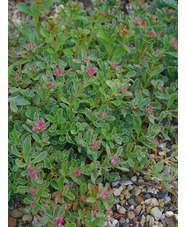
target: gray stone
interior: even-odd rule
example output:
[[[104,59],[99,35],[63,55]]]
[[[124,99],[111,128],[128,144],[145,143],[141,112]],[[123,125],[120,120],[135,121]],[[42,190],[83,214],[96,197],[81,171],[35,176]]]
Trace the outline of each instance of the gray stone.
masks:
[[[125,218],[121,217],[119,221],[119,224],[122,225],[125,223]]]
[[[142,227],[144,226],[145,220],[145,216],[143,214],[141,217],[140,223]]]
[[[118,213],[123,214],[127,213],[126,212],[126,209],[123,207],[121,206],[117,209]]]
[[[123,187],[120,186],[119,188],[114,188],[113,192],[114,196],[119,196],[123,190]]]
[[[116,187],[120,182],[121,181],[116,181],[112,182],[112,187]]]
[[[132,181],[126,180],[122,181],[121,180],[121,185],[127,186],[128,185],[132,185],[133,184]]]
[[[113,224],[111,224],[110,227],[115,227],[115,225]]]
[[[166,217],[170,217],[174,216],[174,213],[171,211],[167,211],[165,214]]]
[[[132,185],[128,185],[127,188],[128,191],[130,191],[135,187]]]
[[[157,220],[158,220],[162,217],[162,213],[159,209],[158,207],[155,207],[150,210],[150,214]]]
[[[130,199],[131,195],[132,194],[128,193],[125,195],[125,199],[127,200]]]
[[[152,203],[155,205],[153,206],[158,206],[159,204],[158,200],[155,198],[150,198],[146,200],[145,201],[145,205],[150,205],[148,204]]]
[[[23,214],[22,221],[25,222],[31,222],[33,218],[31,214],[29,213],[24,215]]]
[[[135,216],[135,215],[134,211],[128,211],[127,216],[130,220],[134,218]]]
[[[112,223],[114,223],[112,224],[116,226],[118,224],[118,220],[114,220]]]
[[[129,205],[134,205],[135,208],[137,205],[137,203],[135,203],[134,199],[129,199],[128,202]]]
[[[140,183],[144,183],[144,180],[143,179],[139,179],[138,182]]]
[[[132,182],[136,182],[137,180],[137,176],[133,176],[131,179]]]
[[[165,200],[164,204],[165,202],[165,205],[168,205],[171,201],[171,197],[170,196],[166,196]]]
[[[24,214],[24,212],[18,209],[13,209],[10,214],[12,217],[17,218],[21,218]]]
[[[134,196],[138,196],[141,192],[141,188],[137,187],[134,187],[132,191],[132,193]]]
[[[153,226],[155,222],[154,218],[151,216],[149,220],[149,227],[153,227]]]

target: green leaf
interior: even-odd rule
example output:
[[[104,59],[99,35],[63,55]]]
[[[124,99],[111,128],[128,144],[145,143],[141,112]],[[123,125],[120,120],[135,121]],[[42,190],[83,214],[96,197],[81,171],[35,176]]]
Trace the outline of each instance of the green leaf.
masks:
[[[173,103],[176,98],[177,100],[177,94],[172,94],[169,99],[167,106],[166,110],[167,109],[169,109],[172,104]]]
[[[94,197],[96,193],[94,185],[93,185],[89,183],[88,186],[89,191],[91,196]]]
[[[54,218],[57,218],[59,214],[60,210],[60,206],[57,205],[54,210],[53,213]]]
[[[65,196],[69,190],[69,186],[67,185],[65,185],[63,189],[62,196]]]
[[[33,163],[37,163],[42,161],[47,155],[47,152],[45,151],[41,153],[37,156],[39,157],[36,157],[33,161]]]
[[[155,173],[158,174],[158,172],[162,170],[163,166],[163,163],[162,162],[158,162],[151,171],[151,173]]]
[[[152,72],[151,77],[155,76],[161,73],[164,69],[163,65],[158,65],[160,66],[155,67],[153,71]]]
[[[154,143],[149,139],[142,139],[138,141],[140,142],[146,146],[147,147],[153,149],[154,147]]]
[[[51,182],[52,187],[56,189],[57,190],[59,190],[57,180],[56,179],[52,179]]]
[[[65,179],[66,178],[62,176],[58,179],[58,184],[59,190],[61,193],[64,185],[63,184]]]
[[[75,199],[75,197],[72,193],[68,192],[67,192],[65,196],[71,200],[74,201]]]
[[[89,203],[95,203],[96,202],[96,198],[95,197],[91,197],[85,200]]]
[[[141,129],[142,122],[140,118],[134,118],[134,128],[138,136],[139,136]]]
[[[14,104],[16,103],[10,102],[10,107],[13,112],[16,113],[18,112],[18,109],[16,105]]]
[[[43,5],[42,8],[43,9],[47,9],[53,5],[54,1],[55,0],[45,0]]]
[[[92,221],[89,225],[90,227],[94,227],[99,226],[100,222],[101,224],[101,219],[102,218],[98,217]]]
[[[22,158],[22,154],[19,152],[18,151],[16,147],[16,145],[12,145],[11,148],[12,153],[16,156]]]
[[[108,43],[109,43],[109,36],[107,32],[101,31],[97,33],[97,37],[101,39],[102,39]]]
[[[18,3],[16,6],[16,8],[20,11],[30,15],[33,16],[32,12],[31,11],[28,6],[24,3],[20,2],[22,3]]]
[[[91,110],[87,108],[85,109],[85,113],[88,119],[92,122],[94,121],[94,116]]]
[[[150,71],[149,65],[147,61],[145,59],[141,59],[140,62],[142,65]]]
[[[136,71],[130,71],[124,76],[128,78],[133,77],[137,74]]]
[[[42,205],[42,207],[47,214],[52,215],[52,212],[49,206],[46,205]]]
[[[44,191],[44,188],[40,188],[37,192],[37,196],[42,196]]]
[[[22,168],[26,166],[26,163],[24,163],[18,159],[17,158],[15,162],[16,164],[19,168]]]
[[[135,164],[131,158],[128,158],[128,163],[130,167],[134,167]]]
[[[117,154],[118,158],[122,153],[123,151],[123,147],[119,147],[117,151]]]
[[[84,183],[80,185],[80,191],[81,195],[84,195],[87,191],[87,185],[88,184]]]
[[[29,137],[28,137],[24,140],[23,145],[23,153],[25,157],[26,159],[27,157],[27,156],[31,148],[31,141]]]
[[[178,53],[176,52],[165,52],[165,54],[172,56],[176,58],[178,58]]]

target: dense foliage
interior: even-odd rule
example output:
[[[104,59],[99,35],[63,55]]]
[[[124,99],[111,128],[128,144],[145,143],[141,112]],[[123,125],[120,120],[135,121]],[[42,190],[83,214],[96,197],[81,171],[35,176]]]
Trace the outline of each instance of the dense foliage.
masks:
[[[156,8],[142,3],[133,5],[129,15],[124,15],[120,9],[120,1],[115,1],[111,10],[106,1],[95,1],[93,11],[85,11],[82,3],[72,2],[59,6],[55,15],[39,22],[39,18],[54,2],[50,0],[42,1],[31,1],[30,8],[24,3],[18,3],[17,8],[33,17],[32,22],[25,22],[21,25],[16,24],[9,28],[9,144],[9,205],[12,206],[15,197],[30,205],[27,209],[37,216],[39,221],[34,226],[76,226],[75,220],[78,216],[88,226],[103,226],[105,211],[109,212],[114,202],[109,184],[104,184],[118,175],[118,171],[126,172],[131,168],[137,170],[146,170],[151,162],[147,149],[154,149],[154,139],[169,140],[176,135],[176,128],[171,122],[177,118],[177,5],[175,1],[164,1],[164,8]],[[159,172],[164,165],[160,162],[147,172],[149,176],[155,176],[169,182],[171,177]],[[98,213],[95,220],[91,213]]]

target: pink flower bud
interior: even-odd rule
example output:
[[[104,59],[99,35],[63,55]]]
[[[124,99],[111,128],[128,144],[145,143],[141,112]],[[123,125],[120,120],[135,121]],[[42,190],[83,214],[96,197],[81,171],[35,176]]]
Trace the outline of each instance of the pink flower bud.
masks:
[[[55,224],[54,222],[55,226],[60,227],[61,227],[64,222],[62,217],[58,216],[60,217],[57,217],[55,220]]]

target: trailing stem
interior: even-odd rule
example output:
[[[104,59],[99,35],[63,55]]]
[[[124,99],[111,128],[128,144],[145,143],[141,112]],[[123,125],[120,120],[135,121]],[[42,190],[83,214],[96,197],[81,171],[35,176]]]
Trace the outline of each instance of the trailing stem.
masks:
[[[52,42],[55,54],[55,60],[57,60],[57,51],[55,43],[54,36],[55,35],[51,34]]]

